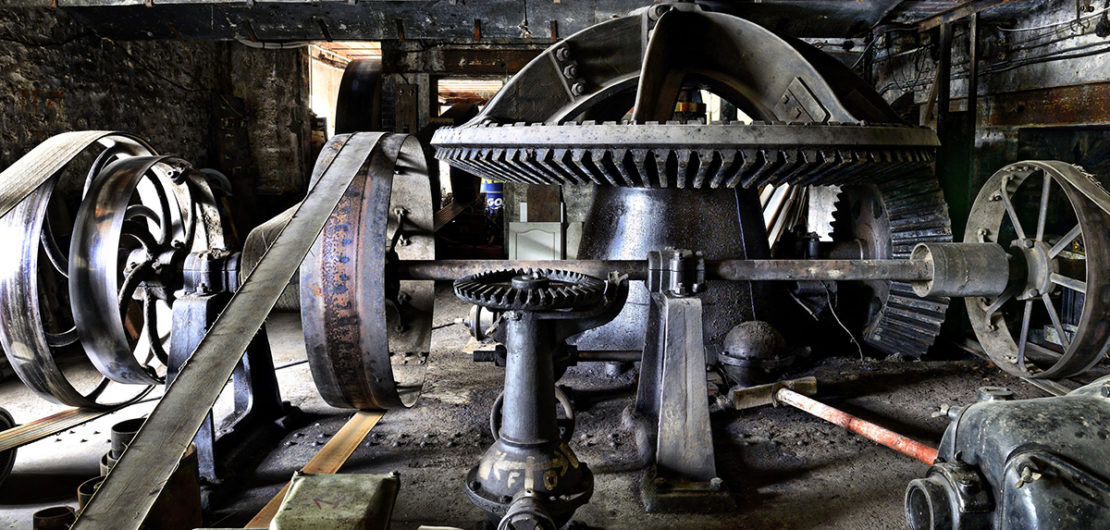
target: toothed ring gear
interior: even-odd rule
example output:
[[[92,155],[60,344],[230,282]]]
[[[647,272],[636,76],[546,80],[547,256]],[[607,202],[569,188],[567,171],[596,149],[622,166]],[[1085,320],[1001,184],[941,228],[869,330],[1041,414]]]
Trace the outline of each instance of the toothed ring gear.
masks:
[[[549,269],[503,269],[484,272],[462,278],[454,282],[454,289],[457,296],[467,302],[494,310],[505,311],[519,310],[530,311],[545,311],[571,309],[596,304],[602,300],[606,284],[597,278],[569,271]]]

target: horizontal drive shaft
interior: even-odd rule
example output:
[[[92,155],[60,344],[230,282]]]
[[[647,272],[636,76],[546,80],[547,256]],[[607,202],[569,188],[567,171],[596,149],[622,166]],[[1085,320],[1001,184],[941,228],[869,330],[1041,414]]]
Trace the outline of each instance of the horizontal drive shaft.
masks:
[[[819,260],[797,259],[741,260],[706,260],[706,277],[712,279],[738,281],[873,280],[923,281],[933,278],[930,264],[922,260]],[[645,260],[425,260],[421,261],[401,261],[398,265],[399,279],[449,281],[495,268],[531,268],[568,270],[597,277],[605,277],[611,272],[626,274],[633,280],[646,280],[649,263]]]

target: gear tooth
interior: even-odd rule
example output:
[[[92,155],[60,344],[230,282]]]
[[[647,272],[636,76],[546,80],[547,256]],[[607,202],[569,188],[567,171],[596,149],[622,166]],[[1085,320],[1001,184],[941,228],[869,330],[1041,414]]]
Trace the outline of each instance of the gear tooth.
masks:
[[[853,208],[853,196],[866,202],[868,193],[877,193],[882,201],[882,209],[888,218],[888,230],[882,244],[890,246],[890,257],[897,259],[908,259],[908,251],[921,241],[952,241],[951,224],[936,179],[928,178],[905,178],[876,183],[870,192],[860,186],[848,186],[841,189],[834,210],[832,225],[834,239],[854,238],[862,234],[856,234],[850,212]],[[919,298],[912,294],[912,288],[904,282],[885,282],[886,298],[874,318],[865,326],[863,338],[871,346],[886,353],[920,357],[928,351],[938,334],[949,302],[947,298]]]
[[[598,287],[605,285],[594,277],[556,269],[530,268],[518,268],[482,272],[474,275],[456,280],[453,285],[455,293],[459,298],[474,304],[501,310],[514,310],[539,311],[563,309],[572,309],[582,304],[584,300],[591,301],[602,294]],[[512,286],[512,278],[526,274],[535,274],[548,280],[548,286],[529,289],[521,289]],[[587,293],[585,297],[578,293]]]

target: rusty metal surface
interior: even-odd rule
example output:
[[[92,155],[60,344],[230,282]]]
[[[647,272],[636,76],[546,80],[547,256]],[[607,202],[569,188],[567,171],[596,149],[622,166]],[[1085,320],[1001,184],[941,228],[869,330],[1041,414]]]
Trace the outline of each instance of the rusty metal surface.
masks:
[[[1044,126],[1103,125],[1110,122],[1110,83],[1104,82],[1073,86],[1066,86],[997,94],[981,98],[978,104],[981,125],[987,127],[1027,127]]]
[[[246,281],[233,296],[157,406],[75,524],[76,529],[109,528],[138,529],[146,517],[240,359],[286,285],[356,175],[365,173],[381,134],[334,136],[318,162],[316,172],[322,174],[290,222]]]
[[[352,184],[353,191],[343,198],[328,221],[300,269],[301,316],[313,379],[326,402],[337,407],[365,409],[408,407],[415,403],[422,385],[430,344],[430,326],[434,283],[425,281],[399,281],[386,271],[394,260],[434,259],[431,192],[423,152],[415,138],[388,134],[368,173],[360,174]],[[403,211],[403,233],[397,234],[399,212]],[[396,257],[389,257],[391,247],[396,249]]]

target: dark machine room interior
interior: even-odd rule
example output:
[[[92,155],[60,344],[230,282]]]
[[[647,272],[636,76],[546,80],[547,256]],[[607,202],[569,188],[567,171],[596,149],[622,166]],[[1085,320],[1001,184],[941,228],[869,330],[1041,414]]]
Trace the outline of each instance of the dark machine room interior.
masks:
[[[0,529],[524,530],[829,529],[992,530],[1110,528],[1110,162],[1110,0],[0,0]]]

